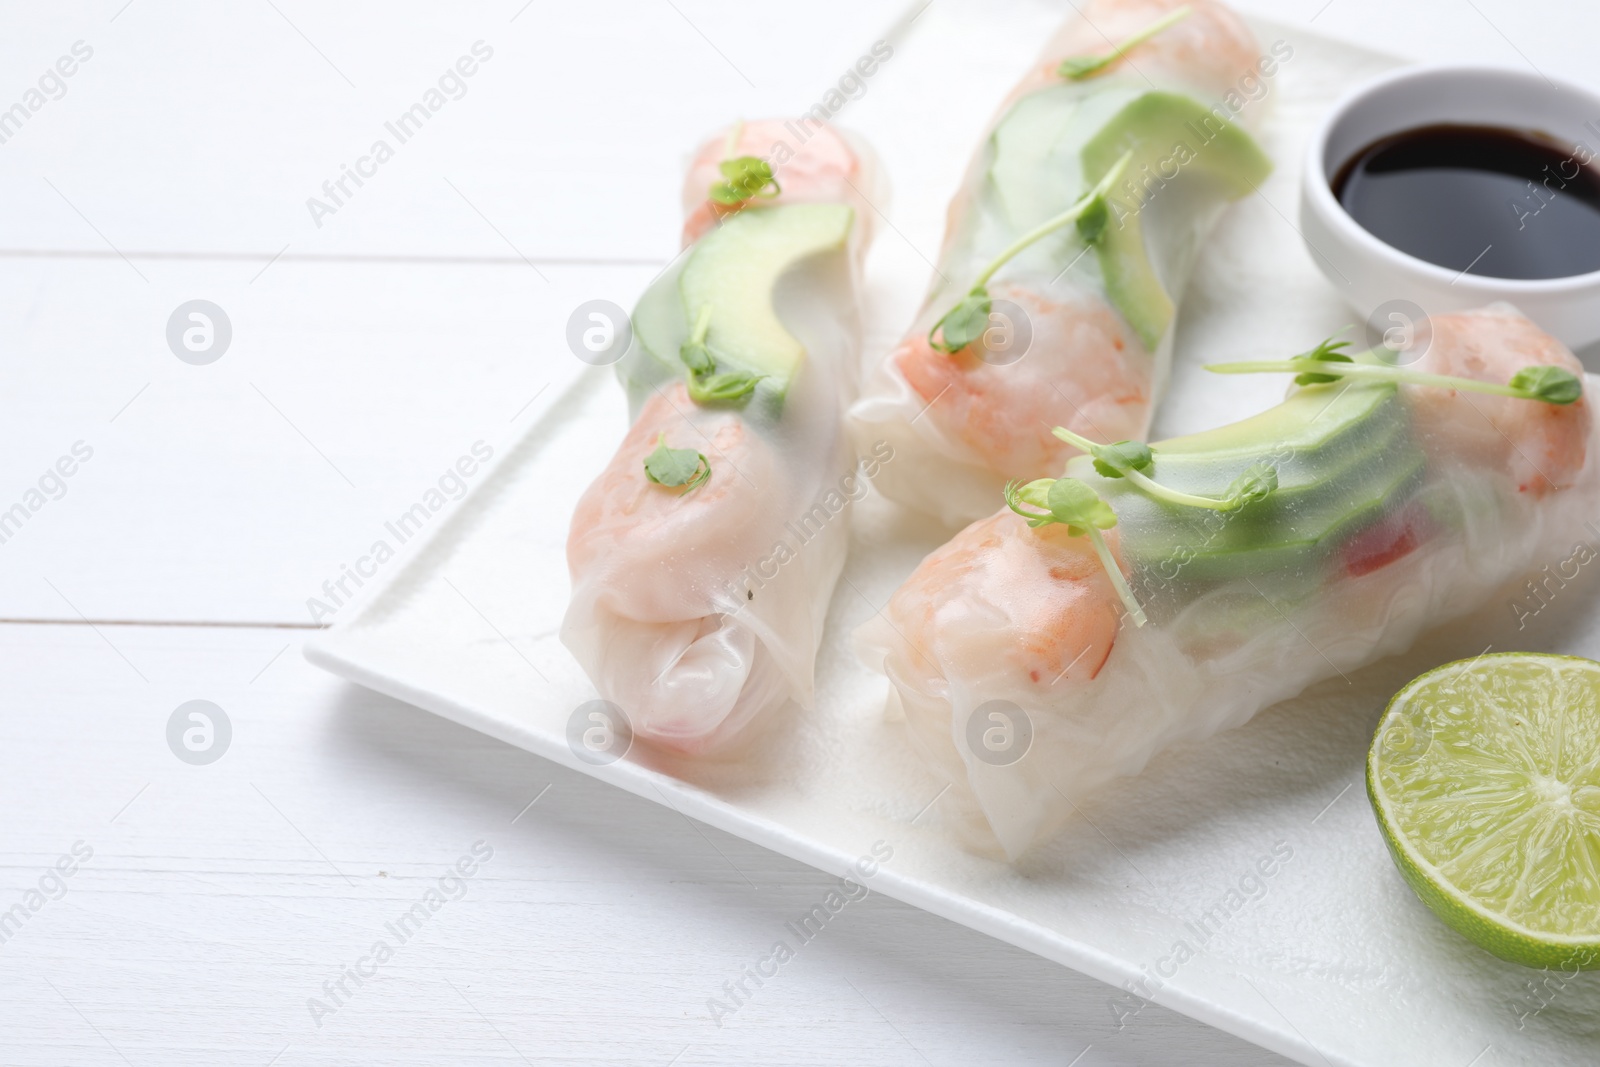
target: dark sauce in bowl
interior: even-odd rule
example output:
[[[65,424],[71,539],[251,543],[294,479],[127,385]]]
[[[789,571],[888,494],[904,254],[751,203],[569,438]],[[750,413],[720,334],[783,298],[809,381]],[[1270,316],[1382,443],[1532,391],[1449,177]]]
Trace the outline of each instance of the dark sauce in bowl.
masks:
[[[1375,141],[1346,161],[1332,181],[1332,191],[1345,210],[1364,228],[1389,245],[1418,258],[1449,269],[1502,279],[1543,279],[1565,277],[1600,270],[1600,171],[1590,164],[1590,150],[1570,147],[1543,135],[1499,127],[1443,124],[1414,128]]]

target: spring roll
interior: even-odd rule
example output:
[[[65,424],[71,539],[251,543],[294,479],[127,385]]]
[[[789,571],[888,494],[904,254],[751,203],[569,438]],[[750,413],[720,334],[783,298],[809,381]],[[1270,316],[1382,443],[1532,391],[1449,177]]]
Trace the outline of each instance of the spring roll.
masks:
[[[890,441],[897,460],[876,484],[890,497],[957,526],[986,515],[1006,479],[1033,479],[1056,471],[1074,450],[1048,432],[1057,424],[1110,440],[1144,437],[1169,372],[1174,312],[1199,248],[1228,202],[1249,194],[1267,175],[1271,166],[1249,134],[1264,110],[1265,80],[1283,56],[1266,56],[1234,13],[1212,0],[1096,0],[1062,29],[992,124],[949,210],[946,236],[928,298],[901,344],[869,373],[851,417],[859,441]],[[1133,45],[1123,58],[1100,64],[1115,43]]]
[[[694,159],[685,185],[685,252],[642,294],[633,316],[634,343],[618,366],[634,421],[615,456],[575,507],[567,549],[573,593],[560,635],[603,696],[623,710],[635,737],[688,754],[703,754],[730,740],[754,718],[792,699],[806,707],[812,700],[814,663],[825,612],[846,553],[848,504],[866,491],[842,424],[859,354],[858,292],[876,178],[870,159],[839,131],[811,120],[745,123],[706,143]]]
[[[924,561],[859,638],[869,662],[885,670],[917,750],[965,796],[968,839],[1014,857],[1055,834],[1075,804],[1111,779],[1138,773],[1155,754],[1178,742],[1209,737],[1316,683],[1406,649],[1423,630],[1482,606],[1507,582],[1551,559],[1566,558],[1600,498],[1594,426],[1580,365],[1562,345],[1507,305],[1433,318],[1431,346],[1415,365],[1393,369],[1372,353],[1347,361],[1330,345],[1291,362],[1294,370],[1325,368],[1273,409],[1229,426],[1148,446],[1123,446],[1070,460],[1058,499],[1054,483],[1009,489],[1014,505],[970,526]],[[1108,569],[1095,539],[1117,562]]]

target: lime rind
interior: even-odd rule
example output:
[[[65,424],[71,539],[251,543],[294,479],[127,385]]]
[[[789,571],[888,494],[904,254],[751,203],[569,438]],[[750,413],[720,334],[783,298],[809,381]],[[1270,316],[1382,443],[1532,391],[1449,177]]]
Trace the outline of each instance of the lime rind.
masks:
[[[1368,755],[1366,785],[1383,837],[1404,880],[1437,916],[1476,944],[1502,958],[1533,967],[1600,968],[1600,664],[1577,657],[1504,652],[1444,665],[1415,679],[1394,697],[1380,722]]]

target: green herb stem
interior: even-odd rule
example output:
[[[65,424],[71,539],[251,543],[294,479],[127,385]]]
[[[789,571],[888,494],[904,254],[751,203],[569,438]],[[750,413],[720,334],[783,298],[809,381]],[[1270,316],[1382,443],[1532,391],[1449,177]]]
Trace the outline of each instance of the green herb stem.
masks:
[[[1241,503],[1236,500],[1214,498],[1187,493],[1160,484],[1133,467],[1115,465],[1120,474],[1154,498],[1177,505],[1217,511],[1234,510]],[[1057,427],[1052,430],[1053,435],[1108,465],[1113,466],[1106,457],[1104,447],[1063,427]]]
[[[1052,429],[1052,435],[1077,448],[1087,454],[1091,454],[1098,444],[1064,427],[1058,427]]]
[[[1013,257],[1042,238],[1075,221],[1079,222],[1080,236],[1088,246],[1098,241],[1109,219],[1109,211],[1105,206],[1104,195],[1120,176],[1133,156],[1131,151],[1124,154],[1107,172],[1098,183],[1065,211],[1034,228],[1015,240],[985,267],[967,294],[934,323],[928,334],[928,344],[935,350],[951,354],[961,351],[982,337],[988,326],[992,305],[986,286],[995,273]]]
[[[1052,233],[1075,221],[1108,192],[1119,178],[1131,160],[1133,152],[1129,151],[1119,158],[1096,185],[1060,214],[1040,224],[1018,238],[998,255],[976,278],[972,289],[982,289],[998,270],[1022,251]]]
[[[1065,525],[1069,536],[1088,536],[1101,564],[1119,597],[1136,626],[1143,626],[1148,620],[1099,531],[1117,525],[1116,513],[1084,482],[1071,478],[1036,480],[1025,485],[1017,481],[1008,482],[1003,494],[1007,508],[1027,520],[1030,529],[1055,524]]]
[[[702,306],[697,316],[689,338],[691,344],[703,344],[708,334],[712,318],[713,305],[708,303]]]
[[[1176,9],[1115,45],[1110,52],[1091,56],[1073,57],[1063,60],[1058,69],[1058,75],[1071,80],[1080,80],[1094,75],[1122,58],[1128,52],[1191,15],[1192,9],[1186,5]]]
[[[1126,470],[1123,475],[1132,483],[1138,486],[1153,497],[1176,505],[1199,508],[1216,511],[1231,511],[1238,507],[1237,501],[1207,497],[1183,492],[1159,484],[1137,470]]]
[[[1096,553],[1108,577],[1136,627],[1142,627],[1149,621],[1142,608],[1124,577],[1118,564],[1099,530],[1090,525],[1087,532]]]
[[[1558,403],[1512,385],[1418,371],[1380,364],[1300,359],[1292,360],[1245,361],[1207,365],[1204,369],[1221,374],[1272,373],[1307,373],[1390,383],[1440,387],[1460,391]]]

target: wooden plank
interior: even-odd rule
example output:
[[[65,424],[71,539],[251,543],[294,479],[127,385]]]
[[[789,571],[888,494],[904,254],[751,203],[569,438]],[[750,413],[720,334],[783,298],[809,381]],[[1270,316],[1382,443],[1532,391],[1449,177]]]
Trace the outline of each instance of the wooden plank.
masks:
[[[817,904],[838,880],[472,732],[331,678],[304,663],[281,631],[115,628],[0,626],[13,714],[0,718],[0,807],[11,814],[0,837],[0,907],[11,908],[77,841],[92,852],[0,944],[1,1061],[20,1067],[66,1063],[303,1064],[672,1063],[1064,1064],[1092,1045],[1079,1063],[1273,1064],[1283,1061],[1151,1004],[1117,1028],[1109,987],[875,894],[851,904],[816,937],[801,945],[785,925]],[[234,735],[225,755],[205,767],[180,762],[166,746],[165,723],[181,701],[210,699],[229,717]],[[717,1027],[706,1004],[786,937],[797,953]],[[389,929],[479,841],[494,852],[468,879],[447,881],[443,904],[403,942]],[[333,1004],[325,989],[385,939],[394,955]],[[313,1022],[311,998],[336,1009]]]
[[[332,254],[524,255],[537,259],[653,258],[675,243],[682,161],[701,138],[735,118],[810,108],[889,25],[908,0],[828,0],[806,5],[747,5],[725,0],[543,4],[357,4],[318,7],[299,0],[239,5],[135,3],[107,22],[118,1],[40,10],[0,44],[0,63],[14,72],[43,72],[81,40],[93,55],[0,149],[0,186],[10,207],[3,248],[148,251]],[[359,163],[380,139],[394,152],[360,187],[347,183],[340,204],[322,188]],[[415,130],[386,127],[417,103],[437,106]],[[314,220],[306,201],[315,196],[335,210]],[[450,73],[465,56],[470,78]],[[19,96],[32,82],[18,77],[13,91]]]
[[[138,272],[119,260],[1,260],[0,319],[8,323],[8,344],[0,359],[7,417],[0,421],[0,519],[17,504],[25,513],[0,526],[0,617],[310,622],[306,602],[387,534],[385,526],[439,488],[452,505],[462,489],[448,474],[461,458],[508,446],[583,366],[566,346],[567,319],[580,302],[603,297],[627,308],[657,268],[548,266],[542,277],[525,265],[467,266],[278,263],[251,282],[259,267],[244,263],[142,262]],[[213,300],[232,321],[232,344],[218,361],[201,367],[181,362],[167,346],[167,319],[182,302],[198,297]],[[51,472],[75,447],[93,454],[64,479]]]

